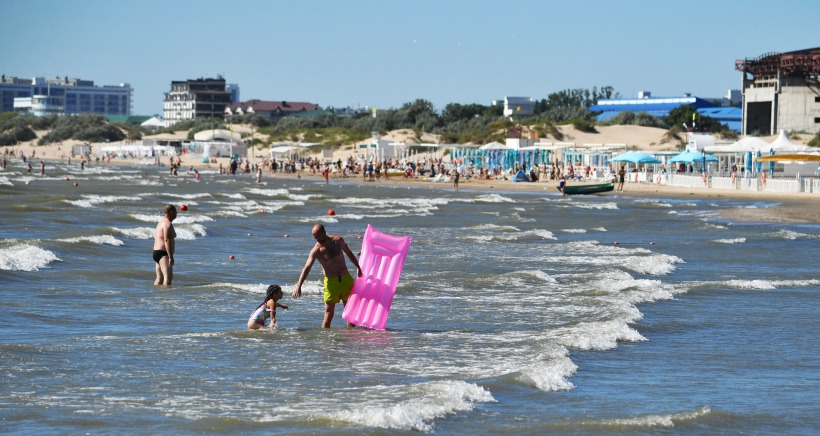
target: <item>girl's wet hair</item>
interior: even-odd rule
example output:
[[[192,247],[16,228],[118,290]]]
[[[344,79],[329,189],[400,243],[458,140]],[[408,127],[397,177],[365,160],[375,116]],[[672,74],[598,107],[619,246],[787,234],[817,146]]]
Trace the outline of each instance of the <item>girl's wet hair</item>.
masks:
[[[273,284],[268,287],[266,293],[266,299],[272,298],[277,294],[282,291],[281,287],[279,285]]]

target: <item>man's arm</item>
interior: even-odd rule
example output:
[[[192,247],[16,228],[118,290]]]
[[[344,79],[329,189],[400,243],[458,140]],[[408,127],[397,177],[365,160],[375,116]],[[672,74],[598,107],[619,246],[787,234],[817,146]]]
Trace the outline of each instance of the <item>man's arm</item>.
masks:
[[[174,251],[175,245],[173,240],[171,239],[170,234],[171,224],[163,227],[163,235],[165,250],[168,254],[169,258],[169,265],[172,266],[174,265]]]
[[[292,294],[292,298],[298,298],[301,294],[301,287],[303,283],[306,279],[316,259],[317,248],[314,245],[314,247],[309,254],[307,261],[302,271]]]
[[[354,253],[350,249],[343,239],[341,239],[343,251],[351,261],[357,269],[357,276],[360,277],[362,276],[362,271],[357,259]]]

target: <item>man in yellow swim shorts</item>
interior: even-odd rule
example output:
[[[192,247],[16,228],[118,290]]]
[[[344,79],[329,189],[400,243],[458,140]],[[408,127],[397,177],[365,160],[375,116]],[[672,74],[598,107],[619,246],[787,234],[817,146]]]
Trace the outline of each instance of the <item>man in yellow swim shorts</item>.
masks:
[[[312,235],[317,242],[310,252],[305,266],[302,271],[292,294],[293,298],[298,298],[301,294],[301,286],[306,279],[315,261],[318,260],[323,269],[324,275],[324,292],[325,312],[322,327],[329,328],[335,312],[335,305],[341,301],[344,305],[347,301],[354,283],[354,279],[349,273],[345,260],[345,254],[357,269],[357,276],[361,277],[362,272],[356,257],[347,245],[341,236],[328,236],[323,225],[317,223],[312,230]],[[348,323],[348,327],[355,327],[353,323]]]

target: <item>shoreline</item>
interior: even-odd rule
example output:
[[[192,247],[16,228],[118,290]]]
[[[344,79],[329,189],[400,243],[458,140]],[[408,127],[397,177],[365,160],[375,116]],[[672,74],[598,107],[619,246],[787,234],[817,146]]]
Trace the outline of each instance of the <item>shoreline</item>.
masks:
[[[737,191],[708,188],[696,188],[661,185],[643,182],[635,183],[624,184],[624,192],[593,194],[600,196],[611,195],[648,198],[657,197],[681,199],[692,198],[703,200],[714,199],[774,203],[770,206],[752,208],[744,206],[723,209],[719,215],[725,219],[746,222],[779,222],[793,224],[820,224],[820,193],[784,193]],[[459,183],[459,189],[486,191],[535,192],[556,192],[557,181],[522,182],[514,183],[508,180],[482,180],[462,178]],[[48,173],[48,162],[68,162],[61,156],[71,145],[36,146],[25,144],[6,148],[18,152],[22,150],[26,156],[31,156],[32,151],[36,152],[32,165],[34,175],[39,173],[38,163],[42,159],[46,164],[46,173]],[[428,187],[434,189],[453,190],[452,182],[431,182],[426,177],[408,178],[398,175],[373,182],[365,182],[360,173],[344,179],[331,172],[330,183],[341,180],[355,181],[358,177],[360,183],[376,183]],[[109,161],[92,161],[85,164],[92,165],[143,168],[169,169],[167,165],[154,166],[153,159],[116,158]],[[183,155],[179,177],[186,177],[190,169],[218,171],[220,162],[226,170],[231,160],[226,157],[216,158],[216,163],[204,163],[195,159],[187,159]],[[270,178],[302,178],[308,180],[323,181],[321,173],[312,174],[308,171],[297,173],[278,173],[273,177],[268,171],[263,171],[263,181]],[[241,174],[237,177],[255,178],[254,175]],[[80,165],[81,160],[75,157],[71,162]]]

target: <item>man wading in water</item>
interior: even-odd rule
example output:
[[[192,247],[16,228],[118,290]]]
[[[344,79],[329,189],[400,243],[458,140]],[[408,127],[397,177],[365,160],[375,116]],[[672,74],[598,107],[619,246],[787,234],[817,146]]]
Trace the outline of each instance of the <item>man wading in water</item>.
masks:
[[[156,227],[153,250],[153,258],[156,263],[156,276],[155,285],[163,284],[170,285],[173,277],[173,272],[176,232],[171,222],[176,218],[177,214],[175,206],[169,204],[165,206],[165,216],[161,219]]]
[[[317,242],[310,252],[305,266],[302,271],[292,294],[292,298],[298,298],[301,294],[301,286],[306,279],[315,261],[318,260],[323,269],[324,275],[324,292],[325,312],[322,327],[329,328],[335,312],[335,306],[339,301],[346,304],[355,280],[349,274],[344,255],[348,257],[357,269],[357,274],[360,278],[362,274],[358,261],[341,236],[327,236],[324,226],[317,223],[312,230],[312,235]],[[355,327],[353,323],[348,323],[348,327]]]

